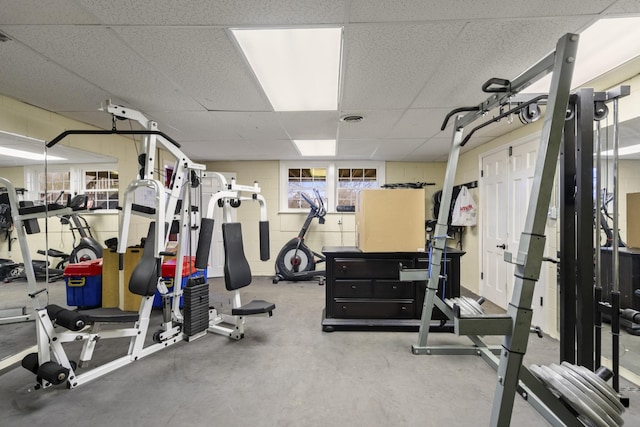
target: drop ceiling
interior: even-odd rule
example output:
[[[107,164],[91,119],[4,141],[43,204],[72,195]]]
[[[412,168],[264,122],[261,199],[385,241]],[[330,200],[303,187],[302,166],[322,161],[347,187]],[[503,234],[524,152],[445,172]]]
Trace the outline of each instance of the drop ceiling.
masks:
[[[450,143],[450,129],[439,131],[446,112],[459,106],[476,105],[487,97],[479,88],[490,77],[513,78],[553,49],[558,38],[568,32],[579,32],[601,17],[640,15],[639,0],[568,0],[564,1],[498,0],[418,0],[396,1],[374,0],[175,0],[170,2],[159,0],[0,0],[0,31],[11,39],[0,44],[0,93],[103,129],[112,127],[109,115],[96,110],[105,99],[140,111],[159,124],[160,129],[181,143],[186,154],[198,161],[235,160],[292,160],[300,158],[290,139],[338,139],[338,159],[401,161],[445,161]],[[234,27],[310,26],[344,26],[344,41],[339,110],[332,112],[274,112],[227,29]],[[467,145],[467,150],[515,128],[517,120],[511,126],[503,122],[480,133]],[[338,118],[350,114],[364,115],[360,123],[343,123]],[[640,66],[625,68],[623,79],[640,73]]]

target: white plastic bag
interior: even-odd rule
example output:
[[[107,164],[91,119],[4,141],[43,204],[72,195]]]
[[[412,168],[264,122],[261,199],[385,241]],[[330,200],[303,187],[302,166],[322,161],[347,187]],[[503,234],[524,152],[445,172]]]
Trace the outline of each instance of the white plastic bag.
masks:
[[[477,210],[475,202],[468,189],[466,186],[462,186],[458,196],[455,202],[454,209],[452,215],[452,220],[451,225],[456,226],[475,226],[477,223]]]

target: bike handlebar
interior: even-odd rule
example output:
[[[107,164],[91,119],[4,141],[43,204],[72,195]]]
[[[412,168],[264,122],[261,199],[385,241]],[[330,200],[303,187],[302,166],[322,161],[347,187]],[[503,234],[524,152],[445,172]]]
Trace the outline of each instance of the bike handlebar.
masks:
[[[314,188],[313,190],[315,194],[316,198],[318,202],[317,204],[311,199],[309,197],[305,192],[301,192],[302,197],[310,206],[313,211],[314,215],[318,217],[323,217],[326,213],[326,209],[324,205],[324,202],[318,190]]]

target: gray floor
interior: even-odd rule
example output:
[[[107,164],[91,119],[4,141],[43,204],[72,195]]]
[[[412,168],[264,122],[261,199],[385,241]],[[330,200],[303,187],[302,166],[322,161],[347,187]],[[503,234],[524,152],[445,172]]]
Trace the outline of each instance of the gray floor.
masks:
[[[409,349],[417,340],[417,333],[379,332],[321,332],[320,322],[324,301],[324,288],[313,283],[271,283],[270,278],[259,278],[242,294],[245,300],[257,298],[277,303],[273,318],[249,318],[245,339],[236,342],[217,335],[210,335],[189,343],[183,342],[134,363],[77,389],[55,388],[33,391],[33,374],[21,368],[10,370],[0,378],[0,424],[4,427],[58,425],[81,426],[168,426],[172,425],[269,426],[469,426],[488,425],[497,375],[481,358],[474,356],[414,356]],[[34,324],[0,325],[0,359],[35,344]],[[531,337],[525,364],[557,362],[558,342]],[[516,396],[512,426],[544,426],[548,424],[522,399]],[[627,426],[640,426],[640,395],[632,384],[622,382],[632,406],[624,415]],[[0,308],[9,306],[24,297],[24,283],[0,284]],[[430,334],[430,343],[468,343],[466,339],[447,334]],[[50,301],[64,305],[64,283],[50,284]],[[109,354],[126,350],[126,341],[119,347],[105,341],[99,343],[97,354]],[[227,305],[219,281],[214,282],[216,304]]]

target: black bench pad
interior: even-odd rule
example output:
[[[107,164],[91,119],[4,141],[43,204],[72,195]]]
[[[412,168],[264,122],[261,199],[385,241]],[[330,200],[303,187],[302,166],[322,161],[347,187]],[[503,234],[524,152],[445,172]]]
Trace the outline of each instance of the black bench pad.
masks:
[[[86,317],[89,323],[99,322],[110,323],[126,323],[139,321],[139,312],[129,312],[123,311],[118,308],[95,308],[97,309],[83,310],[79,310],[79,312]]]
[[[262,314],[269,313],[271,316],[271,312],[275,309],[275,304],[262,300],[254,300],[249,303],[237,308],[232,309],[232,315],[245,316],[249,315]]]

